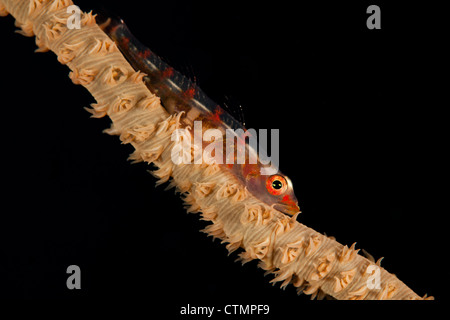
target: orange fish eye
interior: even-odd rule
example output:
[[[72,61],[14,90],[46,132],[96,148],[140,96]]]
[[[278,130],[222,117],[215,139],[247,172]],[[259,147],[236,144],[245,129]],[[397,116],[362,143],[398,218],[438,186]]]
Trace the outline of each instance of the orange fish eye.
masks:
[[[285,178],[283,176],[279,175],[273,175],[268,178],[266,182],[266,187],[269,193],[273,195],[280,195],[282,194],[286,191],[287,187],[287,182]]]

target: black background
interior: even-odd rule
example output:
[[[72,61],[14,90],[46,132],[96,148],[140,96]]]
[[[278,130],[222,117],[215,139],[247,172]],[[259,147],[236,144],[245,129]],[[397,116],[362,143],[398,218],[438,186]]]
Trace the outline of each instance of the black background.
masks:
[[[439,183],[445,182],[440,164],[445,150],[441,141],[444,130],[443,106],[449,103],[438,99],[443,93],[441,47],[444,40],[438,6],[406,2],[362,1],[305,4],[297,2],[181,1],[79,1],[85,11],[102,4],[123,18],[136,37],[178,70],[194,79],[214,101],[243,107],[247,128],[280,128],[280,169],[292,179],[302,211],[299,221],[348,245],[355,242],[377,258],[384,256],[383,267],[398,277],[420,295],[427,293],[440,299],[445,251],[437,230],[448,210],[438,205],[446,193]],[[228,257],[224,246],[199,231],[207,225],[195,215],[187,215],[179,197],[161,187],[155,189],[154,180],[144,164],[131,165],[126,159],[134,149],[101,132],[111,123],[108,119],[92,120],[83,108],[95,102],[83,87],[73,85],[68,76],[68,69],[57,62],[54,53],[34,54],[34,39],[16,35],[12,17],[0,19],[1,51],[2,191],[0,264],[1,276],[0,297],[34,299],[129,301],[152,312],[160,310],[174,316],[186,305],[223,307],[227,304],[270,304],[272,315],[298,313],[299,308],[315,308],[322,313],[322,304],[309,301],[309,296],[297,296],[292,285],[284,291],[271,284],[254,262],[243,266],[235,262],[236,252]],[[381,6],[382,30],[368,30],[366,9],[371,3]],[[82,274],[81,290],[68,290],[66,268],[73,264],[80,266]]]

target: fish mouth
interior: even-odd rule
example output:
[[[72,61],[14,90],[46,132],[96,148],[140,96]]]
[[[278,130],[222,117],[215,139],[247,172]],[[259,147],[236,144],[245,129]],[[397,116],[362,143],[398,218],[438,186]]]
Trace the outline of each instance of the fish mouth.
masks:
[[[298,204],[293,205],[277,204],[273,207],[277,210],[283,213],[291,215],[294,215],[300,212],[300,208],[298,205]]]

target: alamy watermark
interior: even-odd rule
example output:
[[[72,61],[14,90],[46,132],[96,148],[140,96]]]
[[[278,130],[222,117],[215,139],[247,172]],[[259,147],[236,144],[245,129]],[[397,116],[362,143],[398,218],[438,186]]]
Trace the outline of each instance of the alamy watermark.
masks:
[[[66,282],[66,284],[67,288],[71,290],[76,289],[81,289],[81,270],[79,266],[75,265],[71,265],[67,268],[66,273],[71,274],[68,278]]]
[[[376,289],[377,290],[381,289],[380,282],[381,284],[381,274],[380,267],[375,265],[371,265],[367,267],[366,272],[369,276],[366,282],[366,287],[370,290]]]
[[[194,125],[193,136],[188,128],[174,130],[170,139],[176,143],[172,149],[171,158],[174,164],[200,164],[204,162],[208,164],[255,164],[259,163],[263,165],[261,169],[261,175],[272,175],[278,173],[279,163],[279,129],[270,129],[270,158],[265,150],[268,149],[268,129],[260,129],[259,133],[254,129],[226,129],[224,134],[220,129],[211,129],[203,130],[201,121],[194,121]]]
[[[67,28],[70,30],[77,29],[81,29],[81,10],[78,6],[74,5],[70,5],[72,6],[68,6],[66,12],[69,14],[71,14],[67,20]]]
[[[375,5],[370,5],[367,9],[366,13],[371,14],[368,18],[366,24],[368,29],[370,30],[377,29],[381,29],[381,11],[379,6]]]

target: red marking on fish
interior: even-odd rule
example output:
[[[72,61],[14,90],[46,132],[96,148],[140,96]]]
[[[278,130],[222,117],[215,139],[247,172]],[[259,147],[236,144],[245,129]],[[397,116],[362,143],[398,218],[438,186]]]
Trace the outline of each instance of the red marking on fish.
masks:
[[[122,44],[125,48],[129,48],[128,47],[130,40],[129,38],[124,38],[122,39],[121,40]]]
[[[167,78],[173,76],[174,72],[174,69],[171,67],[166,68],[162,73],[162,77],[164,78]]]
[[[242,171],[243,175],[245,178],[250,177],[258,177],[260,172],[260,170],[257,164],[248,164],[246,163],[242,165]]]
[[[215,113],[212,113],[208,114],[207,119],[211,121],[216,124],[220,124],[221,120],[220,116],[222,115],[224,111],[218,106],[217,106],[214,112]]]
[[[282,202],[290,206],[297,206],[297,203],[291,199],[292,198],[288,195],[284,195],[282,199]]]
[[[191,99],[193,99],[195,95],[196,91],[195,87],[193,86],[190,87],[190,88],[183,92],[183,97],[190,100]]]
[[[150,56],[152,52],[148,49],[146,49],[146,50],[142,52],[142,51],[138,53],[138,57],[142,59],[146,59]]]

